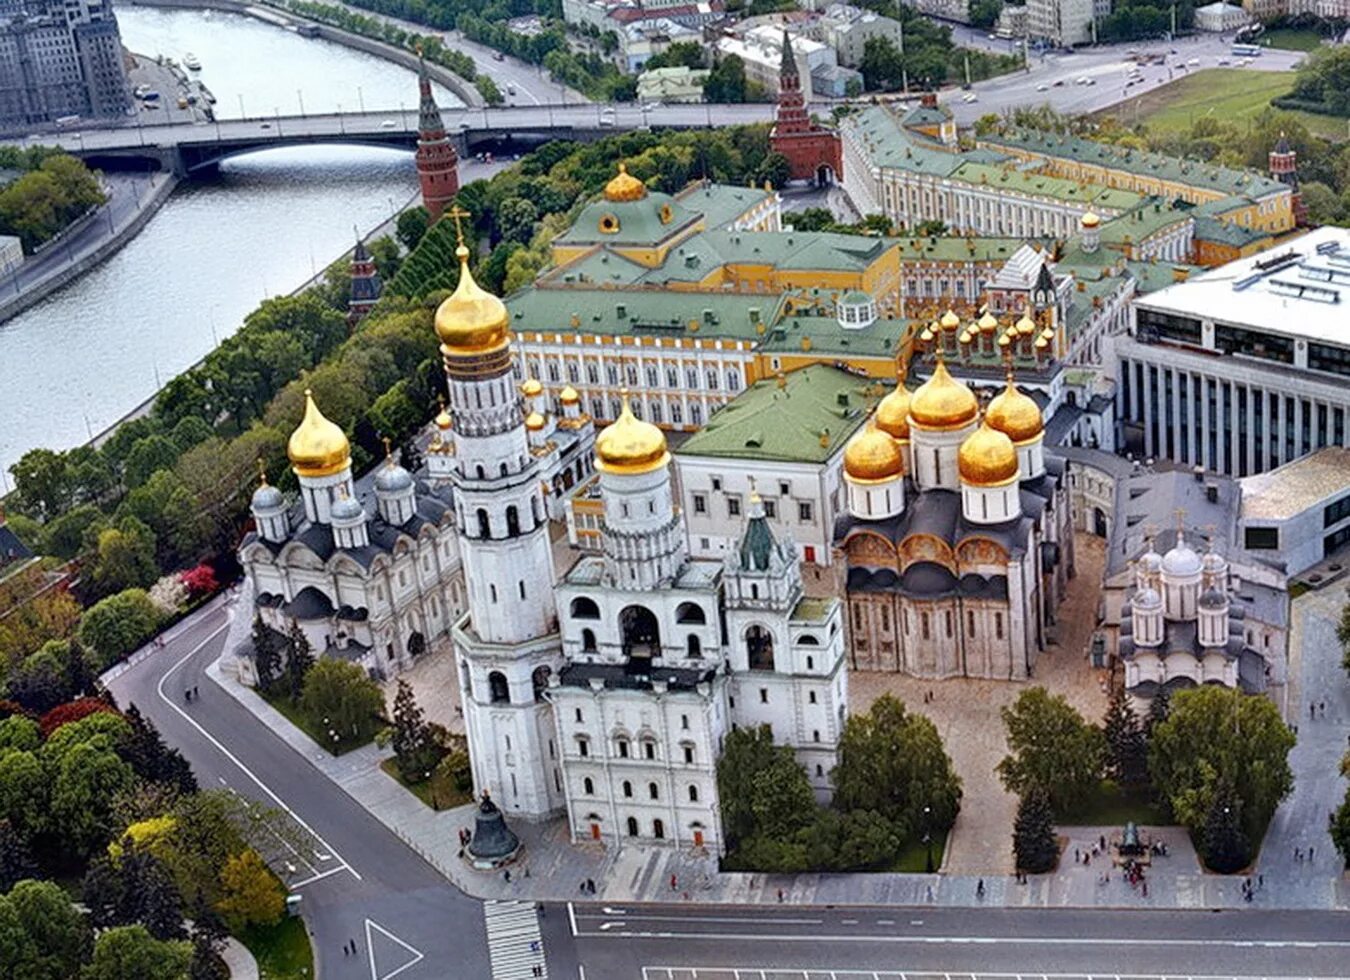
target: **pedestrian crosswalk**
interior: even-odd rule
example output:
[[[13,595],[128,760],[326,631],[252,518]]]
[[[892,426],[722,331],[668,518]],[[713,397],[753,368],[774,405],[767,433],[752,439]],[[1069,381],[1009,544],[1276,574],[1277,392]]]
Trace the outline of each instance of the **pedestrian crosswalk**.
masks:
[[[492,980],[530,980],[548,976],[545,960],[536,903],[530,902],[489,900],[484,903],[484,912],[492,972]]]

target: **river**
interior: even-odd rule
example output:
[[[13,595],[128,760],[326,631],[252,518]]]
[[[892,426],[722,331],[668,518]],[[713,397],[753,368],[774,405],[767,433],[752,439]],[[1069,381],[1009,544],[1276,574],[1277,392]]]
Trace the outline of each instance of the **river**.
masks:
[[[0,327],[0,490],[13,486],[7,470],[30,447],[70,448],[117,420],[227,337],[264,297],[291,292],[352,242],[355,228],[371,229],[412,198],[418,187],[410,153],[375,148],[322,146],[276,150],[228,160],[214,180],[185,182],[137,236],[101,267]],[[331,43],[308,39],[245,17],[221,13],[121,8],[118,13],[125,45],[139,53],[196,54],[203,64],[202,79],[217,97],[221,116],[238,115],[240,94],[246,111],[297,111],[299,89],[307,112],[357,108],[361,99],[368,108],[416,105],[416,75],[401,67]],[[458,104],[451,93],[438,87],[441,105]]]

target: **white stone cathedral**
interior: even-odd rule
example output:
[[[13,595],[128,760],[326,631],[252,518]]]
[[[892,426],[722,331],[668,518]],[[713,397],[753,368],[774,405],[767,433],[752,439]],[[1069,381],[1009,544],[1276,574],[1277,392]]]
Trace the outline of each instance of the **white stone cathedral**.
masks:
[[[452,630],[476,791],[487,791],[507,813],[537,819],[566,812],[574,840],[657,843],[721,851],[722,845],[715,767],[727,732],[735,725],[771,724],[777,742],[793,746],[821,798],[827,796],[847,703],[841,606],[837,599],[805,597],[794,545],[774,538],[757,497],[752,499],[741,547],[727,562],[689,559],[684,524],[675,506],[666,436],[625,409],[594,443],[604,506],[602,554],[579,557],[561,577],[555,574],[541,479],[511,367],[509,317],[503,304],[474,284],[462,246],[460,284],[437,312],[436,321],[450,392],[448,443],[439,465],[449,467],[469,608]]]

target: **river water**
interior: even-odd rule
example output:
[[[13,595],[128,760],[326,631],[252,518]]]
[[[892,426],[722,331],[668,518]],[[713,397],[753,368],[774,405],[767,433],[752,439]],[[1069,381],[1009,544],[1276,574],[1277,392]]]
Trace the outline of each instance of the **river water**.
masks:
[[[28,449],[39,446],[62,449],[82,443],[149,397],[160,383],[194,363],[230,334],[263,297],[291,292],[350,245],[356,228],[371,229],[412,198],[418,187],[410,153],[366,147],[315,146],[276,150],[226,161],[215,180],[185,182],[137,236],[102,266],[0,327],[0,490],[13,486],[7,470]],[[118,13],[125,45],[138,53],[197,54],[222,116],[239,115],[239,94],[247,113],[298,111],[299,89],[307,112],[357,109],[359,99],[370,109],[416,103],[416,74],[371,56],[242,17],[220,13],[121,8]],[[459,104],[447,90],[437,90],[442,105]]]

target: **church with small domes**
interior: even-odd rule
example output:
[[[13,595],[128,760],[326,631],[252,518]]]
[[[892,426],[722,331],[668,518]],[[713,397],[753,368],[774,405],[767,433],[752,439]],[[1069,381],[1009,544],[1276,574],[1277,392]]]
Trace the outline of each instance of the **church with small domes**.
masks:
[[[1006,384],[983,409],[975,391],[949,374],[940,345],[929,378],[911,393],[902,379],[879,403],[870,422],[848,445],[843,459],[848,508],[835,527],[835,545],[846,571],[845,589],[852,667],[929,678],[967,677],[1019,680],[1032,676],[1036,655],[1045,647],[1059,594],[1060,563],[1072,567],[1070,502],[1062,462],[1044,451],[1044,420],[1036,402],[1018,388],[1010,366]]]

